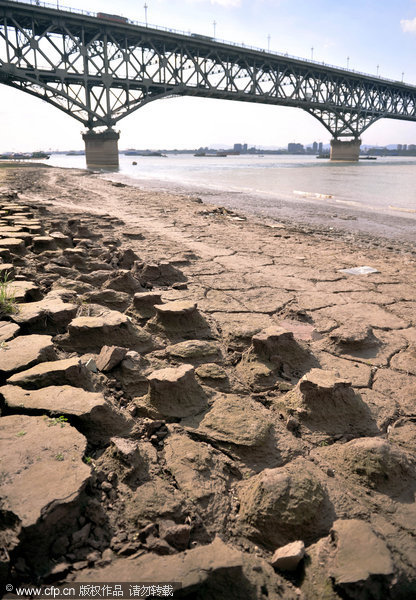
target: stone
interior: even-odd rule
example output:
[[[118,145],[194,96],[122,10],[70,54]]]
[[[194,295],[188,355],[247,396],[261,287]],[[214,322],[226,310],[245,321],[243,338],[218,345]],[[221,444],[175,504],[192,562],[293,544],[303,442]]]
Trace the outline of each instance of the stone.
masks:
[[[99,355],[96,361],[96,364],[99,371],[106,372],[110,371],[120,363],[124,358],[128,349],[117,346],[103,346]]]
[[[41,292],[39,288],[36,284],[31,281],[19,280],[15,280],[10,282],[8,286],[8,290],[9,294],[13,297],[16,302],[22,302],[35,301],[40,300],[42,296]]]
[[[31,335],[27,336],[20,336],[5,343],[0,347],[0,379],[4,379],[15,373],[29,368],[42,361],[50,361],[57,358],[52,341],[51,336],[43,335]]]
[[[147,397],[135,399],[139,412],[153,418],[182,418],[197,414],[203,411],[206,407],[206,399],[204,391],[195,380],[194,366],[185,364],[179,367],[162,369],[154,371],[147,376],[149,385]]]
[[[191,301],[173,301],[165,304],[155,305],[156,316],[147,323],[146,328],[152,330],[163,331],[169,334],[179,335],[183,337],[206,337],[209,333],[209,326],[197,309],[197,304]]]
[[[329,435],[335,435],[349,433],[355,435],[377,434],[378,430],[370,411],[359,395],[353,389],[350,382],[337,376],[336,372],[317,369],[312,369],[308,374],[304,375],[292,391],[288,392],[278,404],[287,415],[293,415],[306,427],[312,432],[323,432]]]
[[[186,524],[175,524],[174,522],[164,521],[159,522],[159,536],[175,548],[180,551],[185,550],[188,546],[190,538],[191,531],[191,527]]]
[[[123,292],[110,289],[104,289],[102,290],[98,290],[88,291],[83,294],[83,298],[86,302],[90,302],[104,306],[112,310],[123,311],[127,309],[130,304],[130,295]]]
[[[57,244],[55,238],[51,236],[43,235],[45,236],[37,236],[33,238],[32,243],[32,248],[33,252],[37,253],[41,253],[45,251],[52,250],[57,250]]]
[[[271,562],[272,566],[278,570],[287,571],[294,571],[305,556],[305,546],[303,541],[295,541],[277,549],[274,553]]]
[[[81,387],[87,390],[92,390],[93,386],[90,373],[77,357],[67,359],[58,360],[51,362],[43,362],[29,369],[16,374],[11,377],[6,381],[10,384],[20,386],[26,389],[37,389],[48,386],[55,385],[72,385],[76,387]]]
[[[329,570],[329,574],[334,580],[335,585],[341,588],[350,596],[348,590],[354,590],[354,597],[366,597],[381,600],[385,597],[379,580],[389,580],[393,575],[394,571],[392,559],[387,546],[383,540],[376,536],[367,522],[357,519],[341,519],[334,522],[331,531],[331,536],[335,549],[335,555]]]
[[[155,349],[155,344],[151,336],[144,330],[135,326],[127,316],[119,312],[104,309],[100,316],[84,317],[78,317],[72,320],[68,325],[68,332],[67,336],[62,336],[59,342],[61,346],[75,350],[87,352],[99,352],[104,345],[114,345],[133,349],[139,352],[148,352]]]
[[[91,285],[95,287],[99,287],[107,281],[109,276],[109,269],[102,269],[100,270],[96,270],[89,273],[83,273],[78,276],[78,280]],[[96,291],[98,294],[98,290],[93,290]],[[109,268],[111,268],[109,264]]]
[[[11,263],[0,263],[0,279],[2,282],[7,281],[12,281],[15,275],[15,269],[13,264]]]
[[[268,546],[280,546],[297,539],[308,537],[319,530],[319,522],[326,514],[324,501],[326,497],[325,491],[312,464],[303,459],[297,459],[284,467],[265,469],[245,482],[241,484],[239,491],[240,505],[239,522],[242,529],[250,537]]]
[[[18,256],[24,255],[26,251],[24,239],[15,238],[11,238],[7,237],[7,238],[0,239],[0,250],[7,250],[11,255]]]
[[[221,381],[227,379],[227,372],[219,365],[215,363],[205,363],[196,368],[195,372],[197,376],[203,379],[219,380]]]
[[[269,436],[272,424],[267,410],[250,398],[231,394],[222,394],[217,396],[211,409],[201,419],[197,427],[197,431],[209,439],[249,447],[255,447],[264,444]]]
[[[164,449],[167,469],[173,476],[180,490],[204,511],[205,519],[205,525],[212,534],[226,524],[227,516],[230,510],[230,498],[228,490],[233,481],[232,472],[232,462],[225,454],[213,448],[211,444],[200,441],[195,441],[182,432],[177,432],[174,425],[168,425],[169,433],[164,442]]]
[[[287,600],[298,600],[299,598],[293,587],[277,575],[271,572],[272,568],[262,559],[250,556],[223,542],[218,536],[212,543],[173,555],[159,556],[149,553],[137,558],[122,558],[99,570],[87,570],[75,576],[74,582],[86,583],[100,581],[162,581],[181,582],[180,595],[187,598],[225,600],[257,600],[262,596],[272,600],[278,600],[284,597]]]
[[[135,252],[132,249],[128,248],[120,252],[120,255],[118,260],[118,264],[121,269],[131,269],[134,263],[134,262],[139,260],[139,258]]]
[[[62,301],[62,290],[55,290],[46,295],[44,299],[38,302],[32,302],[19,304],[19,311],[12,315],[12,320],[19,325],[25,333],[48,333],[53,334],[65,330],[68,324],[75,317],[78,307],[76,304],[69,303]]]
[[[53,239],[55,242],[56,247],[60,248],[61,249],[72,247],[72,241],[70,237],[59,231],[53,231],[49,233],[49,237]]]
[[[31,233],[22,231],[14,233],[10,232],[6,234],[2,234],[0,230],[0,238],[4,238],[19,239],[23,240],[25,244],[25,246],[29,246],[32,242],[33,236]]]
[[[7,321],[0,321],[0,343],[9,341],[16,336],[20,332],[20,328],[17,324]]]
[[[143,289],[141,284],[139,280],[135,278],[131,271],[127,270],[120,270],[114,272],[106,282],[105,286],[106,288],[131,294],[133,294]]]
[[[45,572],[51,541],[67,533],[75,524],[80,512],[80,501],[85,486],[90,477],[90,468],[81,460],[86,449],[86,439],[75,429],[64,422],[63,427],[49,427],[49,419],[24,415],[13,415],[0,418],[0,435],[2,442],[0,449],[0,461],[2,465],[2,508],[18,520],[20,542],[19,555],[26,560],[27,564],[39,572]]]
[[[63,256],[67,259],[70,266],[77,268],[84,268],[87,258],[87,254],[84,248],[64,248],[63,251]]]
[[[140,292],[134,294],[133,301],[133,306],[135,311],[139,317],[144,318],[150,318],[156,314],[156,310],[154,306],[161,303],[161,296],[159,293],[149,292]]]
[[[167,346],[166,353],[168,356],[183,360],[200,362],[207,358],[211,359],[220,357],[220,348],[217,343],[200,340],[187,340],[176,344]]]
[[[382,493],[394,498],[399,497],[403,494],[413,495],[412,489],[416,475],[416,469],[408,455],[401,449],[381,438],[368,437],[353,440],[339,446],[323,447],[315,450],[316,454],[323,459],[349,482],[349,488],[353,485],[362,487]]]
[[[278,356],[288,360],[290,355],[293,355],[292,362],[304,358],[305,352],[295,340],[292,332],[278,326],[274,326],[263,330],[252,336],[252,345],[254,353],[258,356],[267,360],[271,360],[274,356]]]

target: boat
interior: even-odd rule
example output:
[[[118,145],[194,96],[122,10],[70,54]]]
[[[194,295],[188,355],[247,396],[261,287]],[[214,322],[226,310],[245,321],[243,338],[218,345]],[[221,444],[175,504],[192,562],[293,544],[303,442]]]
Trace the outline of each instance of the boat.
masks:
[[[129,150],[124,152],[124,155],[128,156],[155,157],[165,157],[168,155],[162,154],[164,153],[154,151],[144,152],[133,150]]]
[[[377,157],[369,156],[359,156],[359,159],[362,160],[377,160]]]

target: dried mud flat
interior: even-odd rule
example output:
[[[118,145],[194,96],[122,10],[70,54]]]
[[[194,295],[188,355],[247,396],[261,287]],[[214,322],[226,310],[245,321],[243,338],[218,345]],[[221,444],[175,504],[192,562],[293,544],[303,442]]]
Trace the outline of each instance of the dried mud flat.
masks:
[[[176,598],[209,599],[407,599],[416,596],[415,492],[416,409],[415,247],[371,236],[245,218],[217,206],[202,204],[197,197],[148,192],[108,181],[80,170],[29,169],[4,171],[0,183],[0,274],[8,273],[7,293],[14,295],[13,312],[2,313],[0,325],[1,584],[92,582],[181,582]],[[368,264],[379,271],[368,275],[349,275],[339,270]]]

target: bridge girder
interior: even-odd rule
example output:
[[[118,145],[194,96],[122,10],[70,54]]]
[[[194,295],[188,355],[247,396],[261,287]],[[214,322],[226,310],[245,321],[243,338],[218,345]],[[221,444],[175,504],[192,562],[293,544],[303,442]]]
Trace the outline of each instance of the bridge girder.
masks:
[[[336,137],[358,137],[370,124],[383,117],[416,121],[416,87],[358,74],[342,69],[234,46],[198,36],[175,34],[125,23],[109,22],[99,18],[4,0],[0,0],[0,82],[41,98],[73,117],[89,128],[110,127],[148,102],[168,96],[185,95],[281,105],[301,108],[316,118]]]

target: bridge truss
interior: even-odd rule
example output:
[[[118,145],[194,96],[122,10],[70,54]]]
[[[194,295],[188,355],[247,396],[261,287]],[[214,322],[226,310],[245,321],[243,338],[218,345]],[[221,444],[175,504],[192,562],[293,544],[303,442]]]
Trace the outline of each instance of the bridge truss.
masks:
[[[363,131],[381,117],[416,121],[416,87],[318,63],[220,42],[203,36],[181,34],[136,25],[125,21],[113,21],[93,15],[78,14],[41,5],[0,0],[0,82],[43,99],[79,121],[90,129],[101,127],[111,128],[121,119],[151,101],[170,96],[195,96],[279,105],[301,108],[317,118],[335,138],[358,138]]]

